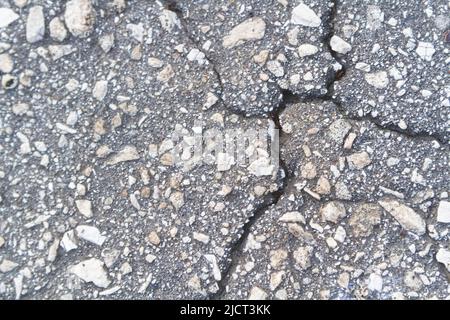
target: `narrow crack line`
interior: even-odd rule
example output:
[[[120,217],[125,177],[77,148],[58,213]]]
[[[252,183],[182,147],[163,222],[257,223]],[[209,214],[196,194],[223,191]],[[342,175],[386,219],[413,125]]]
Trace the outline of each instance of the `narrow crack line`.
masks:
[[[278,190],[267,195],[261,205],[255,210],[253,215],[247,221],[242,228],[242,233],[238,239],[233,245],[230,250],[229,261],[228,265],[222,273],[222,277],[218,284],[219,290],[214,294],[210,296],[210,299],[215,300],[224,299],[226,292],[226,287],[233,273],[237,268],[239,259],[244,251],[245,245],[254,224],[261,219],[270,208],[276,206],[277,204],[291,184],[292,177],[285,163],[280,154],[279,164],[281,169],[277,174],[281,176],[276,180],[281,184]],[[279,116],[285,109],[290,98],[289,94],[283,95],[283,98],[278,108],[271,112],[269,115],[280,133],[279,140],[281,145],[283,138],[282,136],[283,132],[280,123]]]
[[[246,242],[254,224],[272,207],[276,205],[285,192],[285,189],[288,184],[288,179],[287,170],[283,161],[280,158],[280,166],[281,170],[277,173],[285,176],[281,178],[281,185],[278,190],[267,195],[261,205],[256,209],[251,217],[250,216],[242,228],[242,233],[232,246],[230,249],[229,260],[227,267],[222,272],[222,277],[218,284],[219,290],[214,294],[210,296],[210,300],[219,300],[224,299],[224,295],[226,294],[226,287],[233,273],[237,268],[239,259],[244,250]]]
[[[231,106],[226,103],[223,97],[224,91],[224,83],[221,75],[217,67],[217,64],[214,59],[210,57],[210,55],[202,50],[208,63],[217,79],[218,84],[220,89],[219,100],[221,104],[225,107],[225,109],[235,115],[239,116],[243,118],[252,119],[264,119],[273,118],[273,114],[277,112],[278,108],[274,108],[271,112],[267,113],[249,115],[245,111],[240,109],[236,107]],[[182,10],[178,6],[177,1],[173,0],[165,0],[165,5],[167,9],[172,11],[176,13],[185,34],[188,39],[197,49],[201,50],[201,43],[192,36]],[[278,89],[282,92],[281,88]]]
[[[183,11],[179,7],[177,1],[173,0],[164,0],[165,4],[168,10],[175,12],[177,16],[180,21],[182,28],[186,36],[192,44],[194,44],[200,51],[201,47],[199,41],[192,36],[188,26],[188,23],[183,15]],[[225,102],[223,98],[224,87],[220,72],[217,69],[215,61],[210,57],[208,53],[201,50],[205,55],[206,59],[217,79],[219,86],[220,90],[219,99],[222,104],[229,110],[230,110],[229,106]],[[245,115],[241,112],[236,112],[235,113],[233,109],[233,113],[238,115],[243,116]]]
[[[356,121],[366,121],[371,123],[381,130],[392,132],[405,136],[411,139],[427,141],[436,141],[445,149],[450,149],[450,145],[448,141],[446,143],[445,139],[438,134],[433,134],[428,132],[422,131],[418,132],[410,130],[406,130],[400,129],[397,125],[393,124],[383,124],[380,120],[369,115],[363,116],[351,116],[346,113],[334,100],[333,102],[337,107],[338,112],[346,119]]]
[[[332,50],[330,43],[331,39],[334,36],[335,22],[337,14],[338,4],[338,0],[332,0],[332,7],[330,13],[327,18],[325,25],[325,35],[322,39],[322,43],[328,50],[331,56],[341,65],[341,69],[335,72],[331,69],[328,75],[326,84],[327,92],[326,96],[322,98],[318,97],[319,99],[324,100],[331,100],[334,92],[334,83],[339,80],[345,76],[347,67],[345,63],[341,58],[336,52]]]

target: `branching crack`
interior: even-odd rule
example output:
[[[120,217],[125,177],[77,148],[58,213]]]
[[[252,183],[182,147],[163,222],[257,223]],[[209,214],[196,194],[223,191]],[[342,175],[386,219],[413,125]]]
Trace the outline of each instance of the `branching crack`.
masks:
[[[280,121],[280,116],[289,105],[299,103],[304,103],[318,101],[330,101],[336,105],[336,109],[345,119],[356,121],[367,121],[373,124],[382,130],[386,130],[401,134],[410,138],[432,140],[436,140],[446,147],[450,146],[440,136],[427,133],[428,132],[415,132],[407,130],[403,130],[392,124],[384,124],[377,118],[369,116],[359,117],[349,116],[340,103],[334,96],[334,83],[345,76],[347,67],[339,55],[331,49],[330,40],[334,33],[338,4],[339,0],[332,0],[332,8],[324,23],[325,34],[321,39],[323,44],[334,59],[341,65],[341,69],[336,72],[330,69],[326,82],[327,93],[324,95],[298,95],[289,90],[278,89],[282,92],[282,99],[278,106],[269,113],[261,116],[250,116],[241,111],[227,105],[222,96],[224,89],[223,80],[215,62],[205,51],[205,56],[211,67],[218,81],[220,87],[220,91],[219,99],[222,105],[231,112],[245,118],[254,118],[269,117],[275,124],[280,133],[280,148],[282,148],[282,133]],[[214,300],[224,298],[226,291],[226,287],[230,279],[238,264],[238,260],[244,249],[245,244],[253,226],[271,207],[275,206],[289,187],[293,175],[290,174],[282,158],[280,156],[280,168],[277,179],[280,183],[280,189],[267,195],[242,228],[242,233],[230,249],[229,262],[223,270],[221,279],[218,283],[218,291],[208,297]],[[177,14],[187,38],[197,47],[201,47],[199,43],[191,34],[186,19],[184,18],[182,10],[178,7],[176,0],[166,0],[164,2],[167,8]]]

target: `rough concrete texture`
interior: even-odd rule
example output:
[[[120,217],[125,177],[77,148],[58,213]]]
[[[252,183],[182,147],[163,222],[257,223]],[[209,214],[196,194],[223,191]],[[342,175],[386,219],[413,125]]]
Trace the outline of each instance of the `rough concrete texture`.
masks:
[[[395,1],[257,0],[213,1],[75,0],[66,1],[0,0],[0,299],[446,299],[450,298],[449,101],[449,5],[448,1]],[[219,153],[220,163],[183,161],[181,166],[174,156],[173,132],[195,145],[195,133],[229,131],[237,137],[256,129],[273,138],[279,129],[279,167],[267,164],[262,139],[249,140],[241,154],[260,159],[243,164],[230,162],[231,153]],[[216,150],[217,134],[204,141],[205,149]]]

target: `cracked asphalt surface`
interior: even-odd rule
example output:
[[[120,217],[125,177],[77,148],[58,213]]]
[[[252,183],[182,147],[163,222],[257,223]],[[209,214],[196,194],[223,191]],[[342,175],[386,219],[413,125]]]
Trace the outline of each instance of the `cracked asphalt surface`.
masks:
[[[46,1],[42,0],[0,0],[0,299],[450,299],[450,178],[449,140],[450,126],[449,46],[450,18],[448,1],[405,1],[245,0],[191,1],[97,0]],[[279,166],[270,165],[262,139],[253,139],[241,152],[254,160],[244,164],[235,164],[226,150],[218,155],[219,163],[200,162],[186,156],[181,166],[174,156],[173,132],[177,133],[189,147],[195,145],[195,133],[226,131],[238,138],[245,132],[262,132],[273,138],[279,132]],[[208,151],[218,147],[217,133],[203,141]]]

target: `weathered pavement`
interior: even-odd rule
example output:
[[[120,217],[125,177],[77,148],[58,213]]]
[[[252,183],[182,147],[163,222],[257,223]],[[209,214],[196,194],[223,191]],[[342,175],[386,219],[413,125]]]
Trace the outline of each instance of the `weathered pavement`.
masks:
[[[0,0],[0,299],[213,299],[409,299],[450,298],[450,267],[449,134],[450,130],[449,45],[449,4],[445,0],[414,3],[403,1],[331,1],[317,0],[211,1],[77,0],[54,2],[35,0]],[[230,161],[231,154],[222,153],[218,164],[186,162],[180,167],[173,155],[172,132],[186,137],[209,129],[213,132],[261,130],[270,135],[280,129],[280,167],[269,165],[258,141],[244,150],[247,156],[259,155],[259,160],[241,166]],[[206,140],[206,148],[215,148],[216,139]],[[187,144],[194,145],[194,139],[185,138]]]

